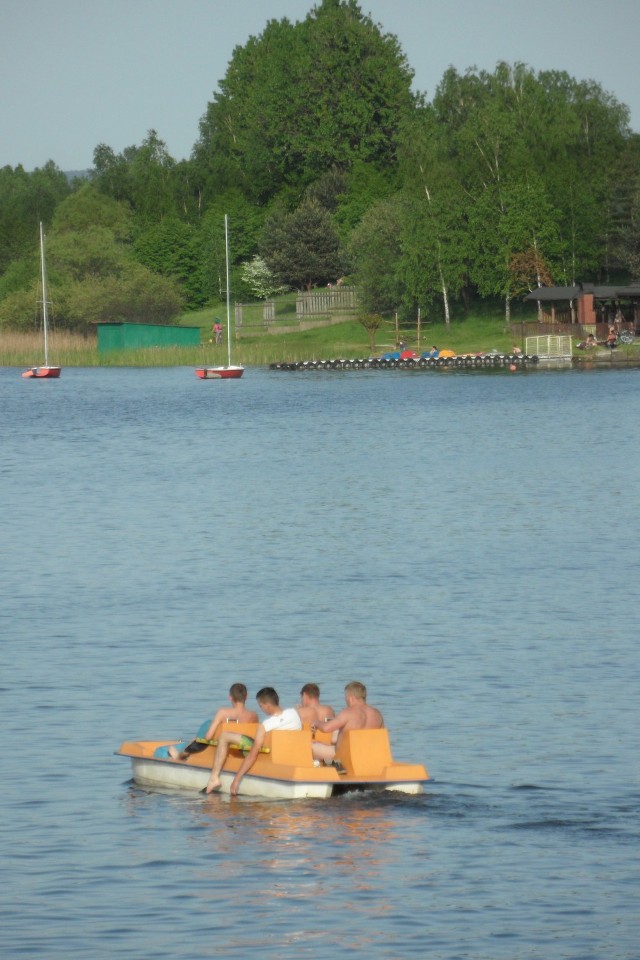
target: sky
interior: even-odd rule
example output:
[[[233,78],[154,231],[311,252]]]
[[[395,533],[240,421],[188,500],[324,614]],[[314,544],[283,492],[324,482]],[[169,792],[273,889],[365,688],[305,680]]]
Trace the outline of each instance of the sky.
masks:
[[[175,160],[187,159],[199,135],[199,121],[224,75],[235,47],[262,33],[268,19],[302,21],[315,4],[313,0],[0,0],[0,168],[7,165],[32,170],[51,160],[63,171],[91,168],[95,146],[104,142],[118,154],[127,146],[140,145],[153,127]],[[640,34],[640,0],[360,0],[360,7],[387,33],[395,34],[415,75],[413,88],[431,98],[446,69],[451,65],[461,72],[472,66],[492,71],[498,61],[524,62],[535,70],[562,69],[578,80],[593,79],[631,109],[631,129],[640,132],[640,74],[637,45]]]

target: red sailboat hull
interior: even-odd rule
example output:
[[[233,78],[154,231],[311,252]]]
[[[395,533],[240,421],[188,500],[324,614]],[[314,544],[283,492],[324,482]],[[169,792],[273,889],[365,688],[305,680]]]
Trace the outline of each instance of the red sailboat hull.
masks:
[[[244,372],[244,368],[240,366],[231,366],[229,367],[212,367],[196,368],[195,375],[201,379],[236,379],[241,377]]]
[[[44,379],[59,378],[61,371],[61,367],[41,366],[43,367],[32,368],[22,373],[22,378],[31,378]]]

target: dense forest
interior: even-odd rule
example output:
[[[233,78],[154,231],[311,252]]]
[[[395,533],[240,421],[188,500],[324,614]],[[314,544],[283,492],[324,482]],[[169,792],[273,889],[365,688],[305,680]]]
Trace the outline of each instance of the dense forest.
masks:
[[[26,330],[36,323],[38,291],[38,221],[45,222],[50,293],[58,326],[85,332],[98,320],[171,321],[184,310],[200,308],[225,296],[223,214],[231,223],[232,290],[235,300],[257,299],[284,288],[312,288],[347,276],[360,286],[364,310],[413,317],[418,308],[448,322],[481,300],[500,300],[508,318],[512,302],[539,284],[640,278],[640,137],[629,129],[629,110],[593,81],[577,80],[562,71],[537,72],[525,64],[499,63],[493,72],[448,69],[431,100],[412,92],[412,71],[396,39],[364,16],[356,0],[321,0],[300,23],[270,20],[261,35],[236,48],[217,92],[206,108],[190,158],[176,163],[155,130],[142,143],[117,154],[106,144],[97,145],[89,175],[71,180],[51,162],[32,172],[6,167],[0,170],[0,325]]]

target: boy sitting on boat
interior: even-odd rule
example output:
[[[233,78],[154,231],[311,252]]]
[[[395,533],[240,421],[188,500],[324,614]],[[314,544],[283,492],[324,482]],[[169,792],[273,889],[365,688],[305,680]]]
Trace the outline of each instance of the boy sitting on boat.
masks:
[[[320,689],[318,685],[314,683],[307,683],[302,687],[300,695],[301,700],[296,709],[301,718],[302,724],[312,727],[320,721],[333,718],[335,713],[332,707],[320,704]]]
[[[363,683],[352,681],[345,686],[345,697],[346,707],[335,718],[324,721],[318,721],[311,730],[320,730],[326,733],[338,732],[336,744],[321,743],[314,740],[312,750],[314,759],[330,764],[334,762],[337,747],[343,734],[348,730],[375,729],[384,727],[384,720],[380,711],[366,703],[367,690]]]
[[[279,697],[274,688],[264,687],[256,694],[256,699],[262,711],[267,715],[267,719],[258,725],[255,738],[246,735],[228,731],[224,731],[219,738],[210,777],[204,792],[209,794],[219,789],[221,785],[220,774],[231,746],[235,745],[248,752],[233,780],[230,791],[232,795],[237,795],[240,783],[243,777],[253,765],[259,754],[267,732],[274,729],[289,730],[302,730],[302,722],[299,714],[295,708],[282,709],[279,704]]]
[[[176,761],[184,761],[191,755],[206,749],[207,744],[201,741],[212,740],[219,725],[224,722],[233,721],[241,723],[258,723],[258,713],[246,708],[246,701],[248,694],[246,686],[241,683],[235,683],[230,687],[229,694],[231,708],[224,706],[219,708],[211,721],[205,721],[201,726],[194,740],[182,748],[172,745],[167,748],[169,758]]]

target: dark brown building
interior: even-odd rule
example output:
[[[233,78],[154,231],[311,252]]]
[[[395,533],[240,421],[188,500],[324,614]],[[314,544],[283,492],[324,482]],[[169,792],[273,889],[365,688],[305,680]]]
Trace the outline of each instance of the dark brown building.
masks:
[[[537,288],[526,296],[525,300],[541,303],[541,322],[545,324],[578,324],[582,327],[608,326],[612,324],[640,331],[640,282],[627,285],[603,286],[586,283],[577,286],[559,287],[543,287]]]

